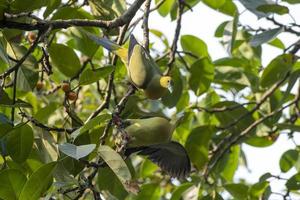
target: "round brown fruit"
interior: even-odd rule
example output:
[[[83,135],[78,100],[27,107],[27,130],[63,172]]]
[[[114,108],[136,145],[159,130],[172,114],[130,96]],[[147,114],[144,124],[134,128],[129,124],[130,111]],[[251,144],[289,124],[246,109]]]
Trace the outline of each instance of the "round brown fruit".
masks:
[[[42,81],[38,81],[36,85],[36,89],[39,90],[40,90],[44,87],[44,83]]]
[[[77,98],[77,94],[75,92],[71,91],[67,93],[67,98],[72,101],[75,101]]]
[[[70,91],[70,84],[66,82],[65,82],[63,83],[62,83],[61,87],[64,92],[66,92],[66,93]]]
[[[35,32],[29,32],[27,36],[28,41],[32,44],[33,42],[34,44],[35,39],[36,41],[37,36]]]

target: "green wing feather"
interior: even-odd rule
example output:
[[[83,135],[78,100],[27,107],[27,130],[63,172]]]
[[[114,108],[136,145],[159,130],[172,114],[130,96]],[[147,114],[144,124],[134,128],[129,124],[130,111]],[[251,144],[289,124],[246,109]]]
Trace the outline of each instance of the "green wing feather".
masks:
[[[125,120],[125,124],[129,125],[125,128],[125,130],[128,134],[130,136],[130,140],[128,144],[128,146],[133,147],[141,146],[145,146],[153,144],[164,143],[170,141],[172,134],[172,126],[167,119],[166,119],[162,117],[151,117],[153,118],[141,119],[131,119]]]

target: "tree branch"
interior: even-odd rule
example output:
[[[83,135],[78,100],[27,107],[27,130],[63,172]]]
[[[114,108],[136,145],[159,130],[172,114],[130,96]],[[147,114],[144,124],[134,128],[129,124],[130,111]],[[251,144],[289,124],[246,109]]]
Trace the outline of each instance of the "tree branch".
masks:
[[[149,53],[149,29],[148,22],[150,10],[151,0],[146,0],[145,7],[144,15],[143,20],[143,24],[142,28],[143,27],[144,43],[144,47]]]
[[[160,8],[162,5],[166,0],[162,0],[156,4],[156,6],[150,9],[149,12],[150,13]],[[128,29],[132,29],[131,28],[136,26],[144,17],[144,15],[139,17],[132,23],[131,24],[128,28]]]
[[[248,112],[243,115],[242,115],[237,119],[231,123],[224,127],[217,127],[222,130],[228,129],[234,126],[246,117],[252,114],[257,110],[258,110],[263,103],[274,93],[276,89],[278,89],[281,85],[281,84],[285,82],[290,75],[290,73],[288,72],[283,79],[279,81],[275,84],[268,90],[265,92],[261,99],[257,102],[255,106],[252,110]]]
[[[173,64],[175,60],[175,56],[177,49],[177,43],[179,39],[181,27],[182,16],[184,9],[185,5],[183,4],[181,0],[178,0],[177,21],[176,24],[177,24],[176,27],[174,37],[169,55],[168,68],[166,74],[170,74]]]
[[[247,102],[245,103],[244,103],[232,106],[226,107],[224,106],[219,108],[215,108],[209,109],[204,107],[200,107],[196,105],[192,105],[188,108],[195,109],[196,109],[200,111],[204,111],[208,113],[216,113],[221,112],[232,111],[236,109],[240,108],[246,105],[255,104],[257,103],[255,102]]]
[[[47,126],[35,119],[31,116],[30,116],[24,112],[20,110],[20,116],[25,118],[33,124],[38,127],[43,129],[47,131],[64,132],[66,132],[70,134],[71,133],[77,129],[75,128],[69,128],[71,129],[65,128],[51,127]]]
[[[59,20],[49,21],[51,20],[38,21],[34,23],[24,23],[13,21],[8,21],[5,19],[0,21],[0,28],[3,28],[16,29],[28,31],[37,30],[41,30],[48,29],[51,25],[53,30],[54,29],[60,29],[67,28],[75,26],[86,27],[96,27],[110,29],[116,28],[124,25],[128,23],[134,16],[145,0],[136,0],[131,6],[124,14],[117,18],[113,20],[107,20],[109,21],[101,20],[76,19]]]

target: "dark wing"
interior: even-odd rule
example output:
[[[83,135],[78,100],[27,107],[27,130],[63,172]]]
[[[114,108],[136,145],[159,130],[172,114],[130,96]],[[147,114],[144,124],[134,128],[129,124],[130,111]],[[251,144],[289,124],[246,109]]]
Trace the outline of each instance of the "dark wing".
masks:
[[[185,149],[182,145],[177,142],[172,141],[168,143],[166,143],[153,145],[138,149],[134,150],[139,151],[138,154],[141,155],[147,156],[150,160],[156,164],[163,170],[173,177],[182,178],[188,176],[191,170],[191,167],[190,160],[187,153]]]

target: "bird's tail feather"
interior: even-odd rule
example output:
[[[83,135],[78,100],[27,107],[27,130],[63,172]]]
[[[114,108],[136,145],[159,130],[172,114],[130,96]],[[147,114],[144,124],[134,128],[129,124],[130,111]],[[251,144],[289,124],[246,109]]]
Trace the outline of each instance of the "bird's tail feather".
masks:
[[[128,55],[128,49],[125,48],[113,42],[106,38],[101,38],[94,35],[90,33],[87,33],[88,37],[94,41],[97,44],[102,46],[106,49],[112,52],[121,58],[122,61],[126,64],[128,61],[127,57]]]

